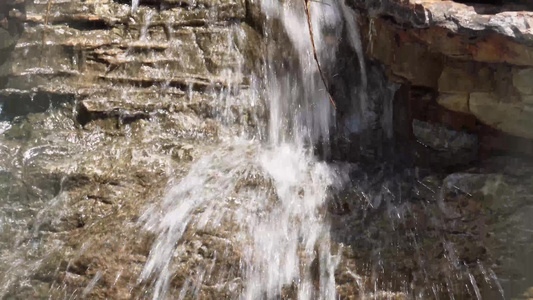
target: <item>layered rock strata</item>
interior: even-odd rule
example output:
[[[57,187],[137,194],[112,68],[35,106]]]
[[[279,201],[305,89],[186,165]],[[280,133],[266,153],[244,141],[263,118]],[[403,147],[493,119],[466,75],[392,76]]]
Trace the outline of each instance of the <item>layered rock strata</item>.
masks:
[[[155,237],[141,230],[138,222],[148,203],[160,201],[170,180],[177,182],[188,173],[192,161],[210,152],[232,151],[218,146],[222,139],[239,134],[259,134],[264,105],[247,88],[253,83],[252,71],[260,72],[262,45],[256,8],[243,1],[142,1],[135,10],[128,1],[92,0],[53,1],[46,25],[48,1],[1,1],[0,6],[0,133],[0,206],[0,297],[20,299],[59,298],[125,299],[150,297],[151,282],[138,282]],[[404,298],[416,292],[428,298],[437,295],[475,297],[474,284],[493,296],[500,293],[495,272],[502,278],[526,278],[515,287],[517,296],[527,287],[527,269],[516,260],[531,257],[526,249],[517,254],[512,247],[527,248],[533,239],[527,215],[531,210],[531,167],[521,161],[504,159],[452,174],[435,174],[409,169],[393,174],[387,166],[372,172],[356,171],[344,195],[341,191],[328,202],[333,234],[342,260],[335,274],[338,294],[346,300],[365,297]],[[509,134],[506,138],[515,143],[531,138],[528,117],[531,35],[529,13],[514,11],[522,8],[519,3],[502,7],[463,4],[447,1],[370,1],[350,3],[359,11],[366,56],[386,66],[390,80],[401,84],[396,96],[395,117],[408,119],[406,131],[424,146],[445,154],[447,161],[463,157],[466,164],[475,160],[478,138],[485,138],[479,122]],[[212,275],[184,296],[208,299],[238,298],[243,284],[238,263],[242,251],[232,243],[232,222],[217,231],[186,231],[174,264],[170,296],[177,298],[189,278],[200,278],[200,270],[214,266]],[[270,187],[267,180],[250,171],[251,177],[237,178],[239,188]],[[287,286],[281,298],[294,298],[294,287]],[[449,289],[446,280],[457,280]]]
[[[250,93],[251,74],[261,63],[261,35],[247,23],[246,7],[243,1],[197,1],[193,3],[170,1],[142,1],[134,12],[129,2],[104,0],[80,0],[52,1],[46,23],[48,1],[10,1],[0,1],[0,203],[0,298],[28,299],[73,297],[123,299],[149,297],[149,288],[137,282],[151,246],[151,235],[141,230],[138,220],[150,202],[160,200],[170,179],[178,180],[187,173],[191,161],[213,150],[220,140],[231,136],[259,134],[264,111],[262,100]],[[201,240],[216,249],[227,246],[226,239],[207,231],[204,237],[189,237],[189,242]],[[206,264],[212,260],[193,242],[189,265],[204,255]],[[217,288],[206,286],[202,293],[217,293]],[[192,267],[184,270],[183,277],[193,271]],[[225,293],[223,281],[221,286],[219,294]],[[181,286],[185,278],[175,281]]]
[[[368,57],[381,63],[386,67],[390,79],[405,86],[402,97],[408,97],[414,108],[413,118],[445,124],[456,129],[465,129],[478,132],[487,148],[513,150],[530,154],[532,148],[529,139],[533,138],[533,112],[531,104],[533,80],[533,15],[530,3],[517,1],[503,4],[495,4],[488,1],[477,1],[478,3],[460,3],[456,1],[397,1],[393,0],[381,1],[351,1],[351,3],[361,14],[360,22],[365,52]],[[420,112],[420,106],[426,106],[426,112]],[[495,131],[484,129],[492,127]]]

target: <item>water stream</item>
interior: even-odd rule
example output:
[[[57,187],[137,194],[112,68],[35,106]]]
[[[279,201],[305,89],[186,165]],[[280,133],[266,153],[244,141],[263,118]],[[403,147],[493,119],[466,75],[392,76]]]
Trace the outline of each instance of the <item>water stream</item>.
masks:
[[[316,155],[318,146],[322,158],[332,157],[330,136],[337,134],[362,138],[361,149],[378,147],[381,154],[371,155],[375,159],[385,155],[382,148],[392,137],[392,94],[397,86],[381,84],[375,70],[366,66],[357,25],[357,17],[343,1],[311,2],[310,9],[314,46],[311,41],[303,2],[264,0],[259,4],[264,18],[264,73],[251,88],[253,94],[263,98],[267,107],[266,131],[252,139],[246,134],[224,140],[217,148],[194,163],[185,177],[170,184],[162,202],[151,205],[141,218],[140,225],[156,237],[138,283],[147,286],[153,299],[171,298],[178,294],[180,299],[205,297],[206,287],[225,292],[230,298],[249,299],[337,299],[339,286],[351,281],[341,297],[357,295],[361,298],[401,298],[464,294],[480,299],[481,293],[471,267],[458,260],[454,244],[446,239],[440,239],[445,258],[442,264],[443,281],[436,284],[428,273],[436,266],[428,266],[422,253],[428,245],[417,245],[426,232],[419,232],[418,226],[408,229],[411,220],[420,218],[418,210],[438,226],[447,227],[440,215],[434,213],[434,204],[421,208],[402,197],[411,189],[409,198],[416,198],[420,185],[418,170],[395,171],[391,164],[375,162],[378,171],[362,170],[355,164],[322,162]],[[332,82],[338,67],[338,56],[347,51],[357,58],[347,68],[353,78],[349,79],[342,102],[351,104],[338,121],[312,52],[318,52],[319,62]],[[187,263],[196,236],[213,236],[217,241],[211,250],[201,242],[193,247],[209,258],[191,266]],[[395,260],[404,260],[403,251],[419,253],[410,259],[420,268],[408,275],[398,271]],[[355,248],[367,256],[355,265],[345,254]],[[187,274],[179,291],[173,291],[176,273]],[[331,205],[343,208],[350,206],[351,216],[332,213]],[[487,285],[499,287],[498,292],[503,295],[498,277],[485,277]],[[375,214],[366,226],[352,225],[367,221],[366,213]],[[360,236],[377,235],[366,240]],[[343,42],[349,50],[339,48]],[[371,252],[360,249],[371,246]],[[479,261],[479,271],[485,267]],[[440,201],[442,212],[447,210]],[[228,114],[221,114],[222,122]],[[233,97],[228,93],[225,101]],[[388,219],[383,221],[380,212]]]
[[[0,299],[444,299],[505,299],[521,295],[532,286],[533,274],[525,262],[532,258],[533,169],[523,158],[493,157],[460,167],[442,168],[416,161],[439,162],[455,144],[477,147],[477,137],[419,120],[408,120],[406,108],[394,98],[400,86],[390,82],[382,65],[365,57],[357,13],[343,1],[330,0],[310,1],[309,9],[314,42],[313,46],[304,0],[273,0],[247,1],[247,7],[223,3],[210,6],[201,1],[183,3],[134,0],[129,3],[119,0],[97,6],[124,17],[125,23],[88,24],[50,24],[49,45],[63,41],[101,45],[74,53],[87,65],[57,63],[61,73],[96,75],[97,83],[78,83],[88,95],[65,91],[2,89],[0,112]],[[35,72],[55,72],[55,62],[49,67],[25,69],[28,78]],[[43,24],[30,24],[26,30],[36,36]],[[313,52],[325,74],[326,87]],[[370,20],[369,36],[377,35]],[[61,10],[73,4],[60,1]],[[117,34],[106,41],[105,33]]]
[[[345,180],[339,170],[315,158],[312,146],[320,142],[327,148],[335,113],[313,57],[312,46],[303,3],[292,2],[262,1],[261,6],[268,21],[282,24],[294,53],[292,66],[278,64],[279,52],[275,43],[266,43],[270,46],[265,56],[265,76],[261,90],[256,92],[266,98],[269,113],[267,139],[258,141],[231,139],[215,151],[196,162],[187,176],[170,188],[160,206],[150,208],[142,220],[146,229],[155,233],[157,237],[141,276],[142,282],[155,276],[153,300],[167,297],[171,278],[174,273],[172,262],[179,257],[179,245],[185,233],[231,231],[231,249],[238,248],[242,255],[235,272],[240,273],[241,299],[275,299],[293,292],[300,299],[336,299],[335,270],[339,261],[339,253],[332,252],[328,221],[325,217],[325,206],[329,188]],[[327,38],[321,34],[328,32],[330,38],[339,39],[345,17],[344,8],[331,1],[311,5],[313,32],[317,34],[314,39],[321,42]],[[179,294],[184,295],[191,289],[196,296],[206,277],[212,276],[212,265],[197,269]],[[333,64],[337,50],[335,46],[320,42],[315,45],[323,65]],[[355,34],[350,37],[350,41],[360,52],[360,42]],[[267,20],[266,38],[274,35]],[[216,253],[213,263],[221,256],[230,253]],[[364,99],[364,89],[359,96]],[[348,25],[354,26],[351,18]]]

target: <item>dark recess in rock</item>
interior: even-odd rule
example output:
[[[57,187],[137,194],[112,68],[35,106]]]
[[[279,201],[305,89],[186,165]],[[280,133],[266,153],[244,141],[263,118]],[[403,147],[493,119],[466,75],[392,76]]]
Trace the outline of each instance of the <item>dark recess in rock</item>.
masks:
[[[72,21],[68,23],[68,26],[74,29],[81,30],[79,31],[88,30],[111,30],[113,27],[103,20],[97,20],[93,21],[87,20],[84,21],[80,20],[78,21]]]
[[[34,94],[27,93],[23,94],[0,95],[0,104],[2,108],[0,114],[0,119],[11,120],[18,116],[23,116],[32,113],[37,113],[44,112],[49,109],[57,108],[65,104],[72,104],[74,101],[74,96],[72,95],[55,94],[43,92],[38,92]]]
[[[111,111],[101,112],[90,112],[82,105],[78,103],[77,110],[76,119],[79,124],[84,126],[90,122],[95,120],[108,119],[115,119],[118,121],[117,126],[122,125],[126,125],[139,120],[148,120],[150,117],[149,113],[143,112],[130,112],[126,110],[120,109],[115,109]]]

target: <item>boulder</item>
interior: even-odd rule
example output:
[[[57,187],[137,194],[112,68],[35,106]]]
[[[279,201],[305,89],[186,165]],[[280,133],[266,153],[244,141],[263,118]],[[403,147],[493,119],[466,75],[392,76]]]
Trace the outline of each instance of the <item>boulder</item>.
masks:
[[[465,93],[440,93],[437,100],[438,103],[447,109],[457,112],[466,113],[470,112],[468,104],[469,100],[469,94]]]
[[[510,133],[514,135],[531,139],[533,138],[533,106],[526,103],[506,103],[502,101],[493,93],[470,93],[469,110],[473,114],[482,122],[488,125],[504,132]]]

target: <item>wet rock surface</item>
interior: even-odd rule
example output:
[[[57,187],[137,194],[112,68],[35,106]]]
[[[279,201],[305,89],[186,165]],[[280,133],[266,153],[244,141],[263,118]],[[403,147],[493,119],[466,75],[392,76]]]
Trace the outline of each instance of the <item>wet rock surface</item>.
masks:
[[[380,291],[390,291],[393,298],[408,299],[414,295],[421,298],[439,298],[446,297],[496,299],[503,297],[521,297],[531,284],[531,276],[525,259],[530,253],[531,234],[529,216],[532,208],[531,195],[531,165],[508,157],[498,157],[485,162],[482,166],[451,174],[432,174],[419,170],[406,170],[391,177],[385,166],[372,176],[353,176],[352,186],[336,196],[329,209],[335,239],[345,245],[343,260],[336,272],[341,298],[356,299],[371,295],[379,295]],[[355,297],[352,293],[353,289],[359,291]]]
[[[125,299],[150,297],[150,289],[138,281],[154,238],[142,229],[138,220],[149,204],[161,199],[170,179],[177,180],[186,174],[191,162],[214,149],[221,139],[237,135],[253,136],[261,131],[259,120],[264,112],[261,100],[247,91],[255,62],[243,58],[260,50],[261,44],[247,45],[248,41],[257,41],[259,34],[244,22],[245,2],[235,1],[180,3],[173,1],[142,1],[134,13],[129,2],[103,1],[52,1],[48,22],[44,25],[48,1],[3,1],[0,5],[0,125],[1,172],[0,255],[0,298],[13,299],[70,298]],[[208,235],[189,239],[208,244],[209,252],[219,248],[220,241]],[[208,258],[192,255],[182,270],[189,273],[190,265]],[[216,288],[208,298],[218,298]]]
[[[240,1],[141,1],[136,9],[124,1],[53,1],[48,22],[45,26],[47,1],[9,1],[0,3],[0,299],[71,298],[112,299],[152,298],[156,278],[140,279],[157,235],[142,229],[144,212],[168,193],[168,187],[184,178],[201,158],[211,154],[232,163],[242,158],[233,145],[225,143],[233,135],[261,139],[266,114],[263,101],[248,88],[255,83],[253,73],[261,72],[263,46],[254,5]],[[531,137],[528,128],[529,60],[525,58],[532,44],[528,13],[510,11],[489,17],[469,6],[448,1],[399,4],[390,0],[377,10],[372,0],[363,6],[378,17],[362,21],[368,56],[390,67],[389,73],[406,93],[422,102],[406,129],[424,149],[426,157],[434,157],[424,167],[438,161],[453,167],[454,173],[436,173],[425,168],[398,171],[387,165],[368,170],[363,166],[353,166],[348,185],[332,189],[326,213],[330,216],[333,254],[338,253],[337,290],[342,299],[357,299],[367,296],[385,299],[427,298],[455,295],[459,298],[498,297],[503,290],[513,296],[527,295],[533,276],[520,260],[530,258],[532,201],[531,166],[507,157],[494,158],[472,168],[481,140],[469,131],[473,116],[499,129],[523,137]],[[236,232],[245,221],[232,218],[240,209],[257,215],[249,194],[259,191],[276,203],[271,179],[254,165],[231,175],[232,190],[214,208],[225,213],[219,226],[186,229],[171,258],[169,298],[236,299],[243,293],[243,250]],[[429,101],[463,114],[460,123],[447,115],[431,116]],[[490,47],[503,43],[515,52],[495,56]],[[295,285],[286,285],[279,299],[296,298]],[[467,7],[456,21],[443,11],[454,12]],[[201,207],[192,214],[198,223],[205,212]],[[317,277],[320,262],[310,262]],[[371,142],[381,143],[386,138],[373,136]],[[398,24],[409,24],[401,31]],[[296,193],[304,199],[303,189]],[[451,44],[436,42],[442,38]]]

